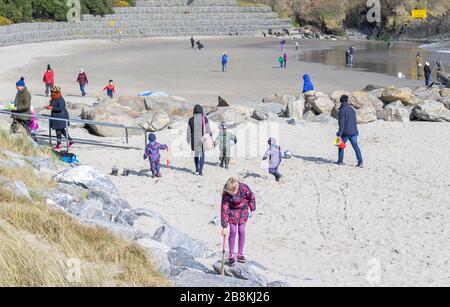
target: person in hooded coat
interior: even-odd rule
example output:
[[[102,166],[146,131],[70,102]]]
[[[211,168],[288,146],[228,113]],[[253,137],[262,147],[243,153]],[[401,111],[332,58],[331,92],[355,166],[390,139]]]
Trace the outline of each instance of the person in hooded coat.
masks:
[[[274,138],[270,138],[268,142],[269,146],[270,146],[268,150],[266,152],[263,158],[263,160],[265,160],[269,159],[269,173],[273,175],[275,177],[276,181],[280,181],[280,180],[282,176],[279,172],[279,166],[281,165],[282,159],[281,148],[276,143],[276,139]]]
[[[53,85],[51,89],[51,98],[50,105],[45,108],[51,111],[51,117],[54,118],[65,119],[69,119],[69,114],[66,108],[65,100],[62,96],[60,87]],[[56,131],[57,139],[57,145],[53,149],[56,151],[61,151],[62,147],[61,145],[62,141],[63,134],[69,142],[69,149],[73,147],[73,142],[66,129],[70,124],[69,122],[56,120],[51,120],[50,125],[51,129]]]
[[[339,130],[337,135],[345,144],[350,140],[358,161],[358,167],[363,167],[363,160],[360,148],[359,149],[358,140],[359,132],[357,126],[356,111],[348,104],[349,97],[346,95],[342,95],[340,99],[341,105],[339,109]],[[339,156],[337,164],[342,165],[344,160],[344,156],[345,150],[339,147]]]
[[[204,135],[208,134],[212,135],[208,119],[204,113],[203,107],[199,105],[195,105],[193,113],[193,117],[189,119],[187,131],[187,142],[191,145],[191,149],[194,153],[194,160],[196,169],[194,174],[202,176],[205,160],[205,151],[202,140]]]
[[[432,81],[432,76],[431,78],[432,72],[429,62],[426,62],[424,67],[425,83],[425,84],[428,88],[431,85]]]
[[[26,86],[23,76],[18,82],[17,80],[16,87],[17,91],[13,107],[10,111],[15,114],[12,117],[13,121],[10,128],[11,135],[17,133],[23,128],[27,133],[30,133],[29,126],[30,120],[32,118],[26,115],[31,115],[31,95]],[[26,116],[21,116],[22,113]]]
[[[305,74],[303,77],[304,84],[303,85],[303,93],[305,93],[314,90],[314,88],[313,83],[312,83],[308,74]]]

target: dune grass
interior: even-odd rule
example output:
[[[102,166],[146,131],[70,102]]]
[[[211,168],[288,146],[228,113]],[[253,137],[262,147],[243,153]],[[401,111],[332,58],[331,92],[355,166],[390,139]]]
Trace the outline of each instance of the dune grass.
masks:
[[[154,287],[171,285],[164,275],[158,272],[151,256],[140,246],[122,239],[112,234],[106,229],[84,225],[62,210],[48,207],[43,200],[37,197],[32,201],[18,197],[9,189],[0,186],[0,287],[15,286],[135,286]],[[30,167],[19,168],[13,170],[0,167],[0,177],[6,178],[10,181],[21,180],[25,182],[30,190],[51,188],[54,184],[50,178],[43,178]],[[23,154],[35,154],[46,155],[47,151],[43,151],[38,147],[30,148],[15,137],[11,138],[0,131],[0,147]],[[80,264],[81,275],[77,281],[69,278],[71,270],[70,259],[76,259]]]

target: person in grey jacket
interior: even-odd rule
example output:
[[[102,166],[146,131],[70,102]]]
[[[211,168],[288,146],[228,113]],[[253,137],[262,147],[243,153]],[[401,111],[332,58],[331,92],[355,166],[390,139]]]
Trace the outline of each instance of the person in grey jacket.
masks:
[[[187,142],[191,145],[191,149],[194,153],[194,158],[196,170],[194,174],[202,176],[205,160],[205,151],[202,140],[205,134],[210,134],[212,137],[212,134],[208,120],[204,113],[203,107],[197,104],[194,108],[193,116],[189,119],[187,131]]]
[[[356,111],[348,104],[349,97],[346,95],[342,95],[340,99],[341,105],[339,109],[339,130],[336,136],[340,137],[343,142],[346,143],[350,140],[351,144],[355,151],[358,162],[358,167],[363,167],[363,161],[361,151],[358,144],[358,140],[359,132],[357,126]],[[342,166],[344,159],[344,149],[339,148],[339,158],[337,164]]]

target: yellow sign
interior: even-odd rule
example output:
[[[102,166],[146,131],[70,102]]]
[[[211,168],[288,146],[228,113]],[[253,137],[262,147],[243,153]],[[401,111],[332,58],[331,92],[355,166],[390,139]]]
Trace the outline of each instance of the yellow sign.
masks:
[[[412,14],[411,15],[413,19],[426,19],[427,17],[427,10],[425,9],[420,10],[416,9],[414,10],[412,10]]]
[[[116,23],[116,21],[115,20],[111,20],[110,22],[110,26],[113,27],[115,27]]]

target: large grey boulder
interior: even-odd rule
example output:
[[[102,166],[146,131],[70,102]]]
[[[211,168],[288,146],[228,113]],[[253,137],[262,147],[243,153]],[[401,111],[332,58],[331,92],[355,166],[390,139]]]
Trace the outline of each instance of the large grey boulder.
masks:
[[[303,120],[307,121],[311,121],[315,119],[316,115],[312,110],[308,110],[308,112],[307,110],[303,116]]]
[[[358,124],[362,124],[372,122],[377,120],[377,111],[375,107],[373,106],[365,106],[365,107],[358,109],[356,109],[356,116],[357,122]]]
[[[211,274],[207,274],[201,271],[195,270],[184,270],[179,274],[171,279],[176,287],[196,287],[201,288],[224,287],[239,287],[243,288],[252,287],[260,287],[260,284],[252,281],[246,280],[242,280],[234,278],[228,277],[223,277],[219,275]]]
[[[351,93],[350,97],[349,102],[354,108],[359,109],[372,106],[373,107],[374,107],[377,111],[382,109],[384,105],[383,101],[382,101],[375,96],[370,93],[362,91],[356,91]]]
[[[194,257],[198,257],[203,258],[207,256],[207,249],[204,243],[199,240],[193,238],[189,235],[180,231],[174,227],[168,225],[164,225],[158,228],[153,236],[153,240],[160,242],[172,248],[176,248],[181,247],[189,250]]]
[[[305,100],[303,96],[300,96],[298,99],[294,100],[288,102],[285,109],[285,116],[289,118],[298,119],[302,119],[304,113],[305,107]]]
[[[265,120],[277,118],[284,115],[284,113],[282,105],[275,103],[262,103],[257,105],[256,105],[255,109],[252,115],[252,119],[253,118],[260,121]]]
[[[429,100],[422,103],[417,106],[413,109],[413,113],[416,118],[423,121],[442,122],[450,122],[450,110],[445,107],[443,103],[437,101],[433,101]]]
[[[310,118],[309,121],[309,122],[313,122],[318,123],[325,125],[337,125],[338,123],[338,121],[334,118],[332,117],[328,114],[321,114]]]
[[[436,100],[440,98],[441,98],[440,88],[436,86],[434,86],[430,88],[424,87],[420,87],[416,88],[413,92],[419,102],[422,102],[426,100]]]
[[[265,286],[269,283],[267,279],[263,274],[262,276],[263,269],[261,269],[261,266],[254,265],[250,262],[245,264],[243,264],[236,262],[233,266],[225,265],[224,267],[225,275],[231,277],[239,279],[249,280],[258,284],[261,286]],[[220,260],[213,265],[215,271],[220,274],[222,266]]]
[[[54,176],[54,180],[61,183],[71,184],[79,186],[89,190],[96,190],[105,191],[113,195],[118,195],[118,190],[109,178],[94,168],[90,166],[78,166],[63,171]]]
[[[235,106],[231,107],[220,108],[208,114],[208,119],[219,123],[223,122],[227,123],[230,127],[234,127],[247,121],[252,115],[254,110],[250,108],[242,106]]]
[[[196,261],[194,257],[190,253],[189,251],[184,248],[177,247],[172,249],[168,253],[168,259],[170,263],[173,267],[171,272],[173,276],[179,274],[181,270],[188,268],[197,270],[202,271],[206,273],[214,273],[202,264]]]
[[[438,101],[442,103],[446,108],[450,110],[450,97],[441,97],[443,98],[439,98]]]
[[[404,105],[415,105],[419,103],[420,102],[414,94],[412,90],[410,88],[406,88],[406,87],[398,89],[394,87],[389,87],[384,90],[380,98],[383,102],[387,104],[390,103],[400,100]]]
[[[384,109],[378,111],[377,114],[377,118],[380,119],[387,121],[396,122],[409,122],[410,120],[410,111],[405,107],[401,101],[397,101],[387,105]]]
[[[298,99],[298,97],[294,95],[275,95],[277,94],[274,95],[262,98],[262,102],[265,103],[275,103],[279,104],[284,108],[286,108],[287,104]]]
[[[171,275],[171,264],[168,257],[168,254],[171,249],[167,246],[161,243],[149,238],[141,238],[136,240],[136,243],[148,250],[151,258],[155,260],[158,270],[162,273],[169,276]]]
[[[437,81],[444,84],[447,88],[450,88],[450,73],[447,73],[443,71],[438,71],[437,74]]]
[[[306,107],[312,109],[319,114],[325,113],[326,114],[330,115],[334,105],[333,101],[326,94],[314,91],[309,91],[311,92],[305,93],[305,95]]]

